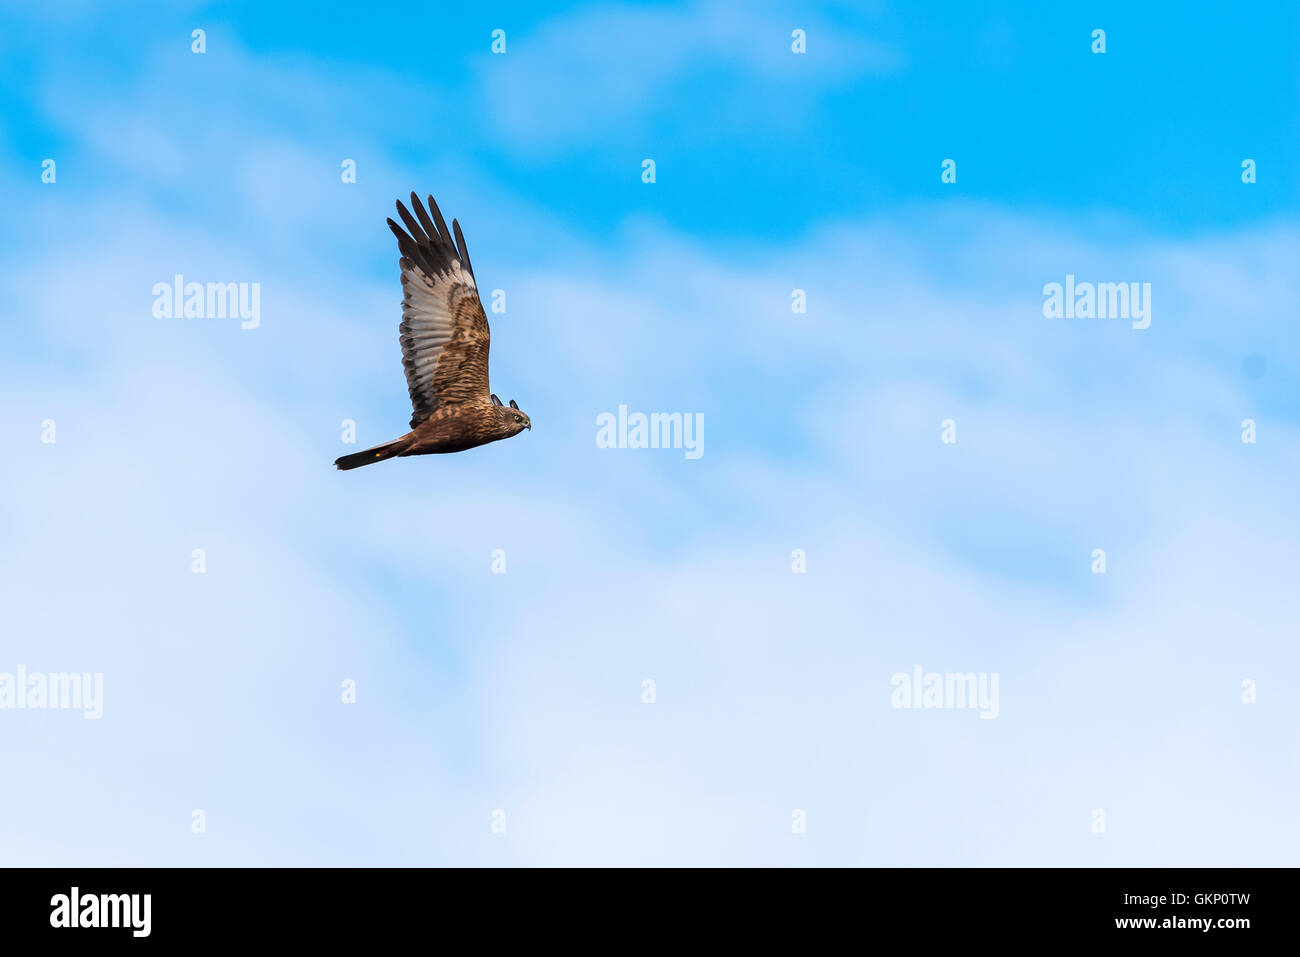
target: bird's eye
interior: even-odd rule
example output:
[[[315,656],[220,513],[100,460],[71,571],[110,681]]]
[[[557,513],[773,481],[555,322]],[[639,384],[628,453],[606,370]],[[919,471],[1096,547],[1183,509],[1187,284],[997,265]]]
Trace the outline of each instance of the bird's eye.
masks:
[[[516,415],[514,418],[517,423],[522,423],[523,420],[521,416]]]

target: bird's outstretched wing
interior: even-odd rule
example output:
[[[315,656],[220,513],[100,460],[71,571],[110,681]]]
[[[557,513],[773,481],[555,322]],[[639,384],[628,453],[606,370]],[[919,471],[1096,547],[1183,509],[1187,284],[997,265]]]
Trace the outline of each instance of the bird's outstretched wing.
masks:
[[[489,402],[489,360],[490,330],[478,293],[463,234],[457,221],[453,220],[451,232],[432,196],[427,197],[432,218],[414,192],[410,195],[414,217],[399,200],[396,205],[405,230],[390,218],[386,221],[398,239],[404,297],[400,333],[404,367],[413,408],[412,429],[424,421],[441,405],[476,401]]]

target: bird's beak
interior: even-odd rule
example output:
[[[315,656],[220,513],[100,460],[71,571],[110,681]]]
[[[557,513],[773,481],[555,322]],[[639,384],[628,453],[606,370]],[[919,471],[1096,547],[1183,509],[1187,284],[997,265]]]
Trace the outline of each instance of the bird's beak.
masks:
[[[529,422],[526,427],[529,430],[531,430],[531,422]]]

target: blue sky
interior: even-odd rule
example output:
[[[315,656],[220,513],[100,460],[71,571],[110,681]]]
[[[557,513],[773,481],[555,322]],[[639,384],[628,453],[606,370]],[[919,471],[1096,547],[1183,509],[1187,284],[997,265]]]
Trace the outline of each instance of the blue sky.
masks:
[[[1296,570],[1298,158],[1296,8],[1108,5],[591,5],[322,12],[318,5],[158,4],[122,11],[89,1],[49,11],[5,4],[0,15],[0,285],[10,306],[0,361],[0,442],[10,467],[0,531],[4,560],[0,670],[103,672],[104,716],[0,709],[0,861],[22,864],[1289,864],[1297,854]],[[461,455],[400,460],[343,475],[333,458],[404,432],[410,412],[399,364],[396,249],[383,220],[415,188],[463,223],[481,288],[506,291],[507,313],[493,316],[492,388],[530,412],[531,433]],[[153,317],[151,287],[174,276],[261,284],[261,325]],[[703,415],[705,454],[596,447],[596,416],[619,408]],[[1152,322],[1044,318],[1042,289],[1065,279],[1151,283]],[[999,675],[999,714],[891,708],[891,675],[924,670]],[[340,442],[342,420],[357,422],[358,447]],[[791,313],[792,289],[806,290],[808,313]]]

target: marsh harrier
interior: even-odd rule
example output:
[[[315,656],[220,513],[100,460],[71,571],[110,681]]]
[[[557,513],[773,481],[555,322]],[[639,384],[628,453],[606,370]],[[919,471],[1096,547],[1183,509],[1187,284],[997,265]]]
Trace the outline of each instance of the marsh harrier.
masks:
[[[489,389],[489,325],[481,303],[462,231],[455,219],[450,230],[432,196],[428,196],[428,212],[414,192],[410,195],[414,215],[399,201],[395,204],[405,230],[390,218],[386,221],[398,240],[403,298],[400,331],[402,359],[413,410],[410,432],[390,442],[336,459],[335,466],[344,471],[397,456],[457,452],[516,435],[532,426],[529,418],[512,399],[507,407]]]

